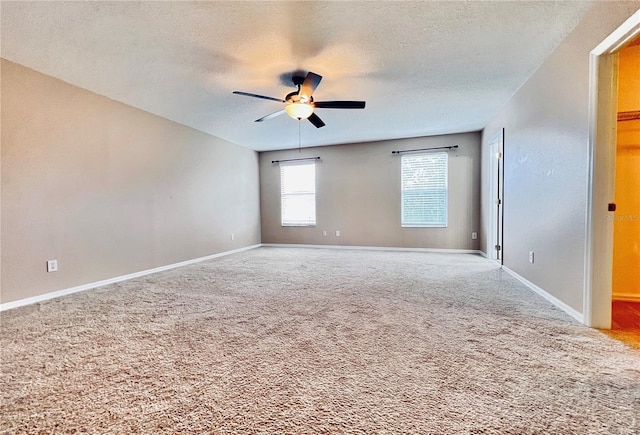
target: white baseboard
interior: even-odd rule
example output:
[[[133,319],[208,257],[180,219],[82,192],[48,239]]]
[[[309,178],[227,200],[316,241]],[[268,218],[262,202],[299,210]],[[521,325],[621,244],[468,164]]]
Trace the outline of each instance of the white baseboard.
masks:
[[[613,293],[612,296],[612,300],[622,301],[639,302],[640,302],[640,295],[638,294],[622,293]]]
[[[482,251],[478,250],[452,249],[421,248],[387,247],[364,246],[356,245],[358,246],[342,245],[324,245],[302,244],[282,244],[264,243],[260,246],[267,247],[301,248],[339,249],[352,250],[363,250],[386,251],[423,252],[445,253],[466,254],[476,254],[483,255]]]
[[[507,267],[503,265],[502,268],[504,270],[526,286],[534,292],[538,294],[550,302],[557,307],[564,311],[579,322],[584,324],[584,315],[560,300],[555,297],[536,285],[526,279]]]
[[[0,311],[3,311],[40,302],[67,295],[104,286],[123,281],[188,265],[216,258],[233,254],[260,247],[262,245],[258,244],[219,253],[194,259],[168,265],[146,270],[78,286],[48,293],[16,301],[0,304]]]

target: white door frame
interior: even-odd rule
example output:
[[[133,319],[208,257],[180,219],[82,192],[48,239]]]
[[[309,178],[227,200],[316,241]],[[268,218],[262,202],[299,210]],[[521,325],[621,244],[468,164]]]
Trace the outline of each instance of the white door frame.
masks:
[[[504,127],[488,141],[490,156],[489,174],[490,172],[490,215],[489,236],[488,257],[503,264],[503,253],[504,249],[503,242],[503,211],[504,201],[503,197],[504,187],[503,183],[504,177]],[[500,252],[495,247],[496,245],[500,245]],[[495,203],[500,199],[500,204]],[[496,156],[499,152],[500,156]]]
[[[611,310],[613,247],[613,220],[607,209],[608,204],[614,202],[617,111],[617,51],[640,33],[640,10],[638,10],[590,53],[589,90],[589,119],[588,172],[586,221],[585,267],[584,292],[584,322],[587,326],[605,329],[611,329]]]

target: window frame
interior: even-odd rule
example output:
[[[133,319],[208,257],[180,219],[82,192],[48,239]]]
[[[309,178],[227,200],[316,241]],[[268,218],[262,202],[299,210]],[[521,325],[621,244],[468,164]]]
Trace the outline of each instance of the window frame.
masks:
[[[315,161],[303,161],[301,162],[283,162],[279,163],[280,169],[280,209],[281,227],[312,227],[317,225],[317,196],[316,194],[317,186]],[[299,167],[302,166],[308,166],[313,168],[313,190],[302,190],[285,192],[285,180],[284,180],[286,168],[295,167]],[[313,204],[312,215],[307,219],[292,219],[289,215],[287,221],[285,218],[285,203],[287,202],[285,198],[293,198],[298,197],[309,196],[313,194]]]
[[[421,152],[411,153],[402,155],[400,161],[400,219],[401,227],[406,228],[448,228],[448,208],[449,204],[448,197],[449,191],[448,186],[449,162],[448,153],[445,151],[423,151]],[[444,211],[443,219],[439,221],[421,222],[407,222],[405,214],[405,193],[411,190],[405,188],[405,159],[428,156],[434,156],[435,154],[444,158],[444,167],[443,165],[444,174],[436,175],[444,180],[444,187],[437,188],[440,190],[444,189],[443,207]],[[430,190],[436,190],[434,188]]]

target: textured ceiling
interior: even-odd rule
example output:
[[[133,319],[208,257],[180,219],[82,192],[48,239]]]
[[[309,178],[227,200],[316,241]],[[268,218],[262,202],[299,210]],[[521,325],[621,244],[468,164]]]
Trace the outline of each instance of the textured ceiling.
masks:
[[[284,115],[259,124],[252,121],[282,108],[282,103],[233,95],[234,89],[282,98],[294,89],[284,77],[295,70],[313,71],[325,77],[313,96],[318,100],[367,100],[365,110],[316,109],[326,126],[318,130],[305,120],[301,126],[302,147],[480,130],[580,20],[592,2],[552,1],[510,2],[61,2],[1,2],[1,56],[7,59],[97,93],[258,151],[298,147],[298,122]]]

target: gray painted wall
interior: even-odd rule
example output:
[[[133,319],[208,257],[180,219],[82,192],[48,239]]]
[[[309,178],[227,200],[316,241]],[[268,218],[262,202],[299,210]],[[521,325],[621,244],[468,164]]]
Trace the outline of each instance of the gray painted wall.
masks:
[[[2,209],[2,278],[1,301],[5,303],[255,244],[260,244],[258,157],[256,152],[111,100],[2,59],[2,123],[1,127]],[[58,259],[60,271],[47,274],[45,264],[48,259]]]
[[[423,248],[480,249],[479,240],[471,240],[471,232],[479,232],[480,188],[480,132],[322,147],[260,153],[260,168],[262,239],[263,243],[319,244],[337,245]],[[400,156],[390,154],[394,150],[402,150],[455,145],[460,149],[449,151],[449,216],[447,228],[402,228],[400,222]],[[271,160],[321,156],[316,168],[316,191],[317,225],[313,227],[282,227],[280,215],[280,169]],[[340,237],[335,236],[336,229],[342,233]],[[326,237],[321,234],[325,230],[329,233]]]
[[[579,312],[583,313],[583,303],[586,201],[588,172],[588,102],[589,52],[637,10],[639,2],[596,2],[581,22],[512,98],[499,114],[486,127],[483,133],[483,164],[482,237],[484,250],[488,250],[490,204],[488,179],[489,157],[488,142],[500,128],[505,127],[504,232],[504,262],[506,266]],[[535,264],[528,263],[529,250],[535,251]]]

